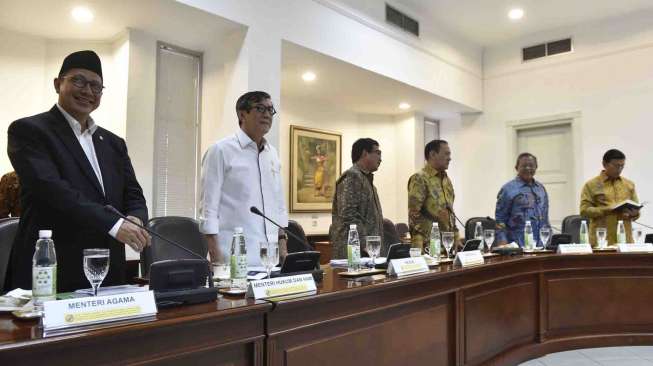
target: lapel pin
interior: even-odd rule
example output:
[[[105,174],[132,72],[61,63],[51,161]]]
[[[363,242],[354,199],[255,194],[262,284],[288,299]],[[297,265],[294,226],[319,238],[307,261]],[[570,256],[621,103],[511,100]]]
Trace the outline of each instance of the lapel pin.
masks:
[[[103,136],[101,135],[99,135],[99,139],[102,140],[103,140]]]

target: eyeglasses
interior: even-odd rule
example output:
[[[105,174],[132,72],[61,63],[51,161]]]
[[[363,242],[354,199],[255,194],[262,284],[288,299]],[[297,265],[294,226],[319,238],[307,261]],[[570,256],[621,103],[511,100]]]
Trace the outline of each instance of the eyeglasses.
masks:
[[[80,75],[76,75],[74,76],[70,76],[62,77],[62,79],[69,79],[74,86],[80,89],[84,89],[89,84],[91,92],[95,95],[102,95],[104,87],[101,83],[94,81],[90,81]]]
[[[256,110],[260,113],[265,113],[266,111],[270,113],[273,117],[277,112],[273,106],[266,107],[266,106],[258,104],[251,107]]]

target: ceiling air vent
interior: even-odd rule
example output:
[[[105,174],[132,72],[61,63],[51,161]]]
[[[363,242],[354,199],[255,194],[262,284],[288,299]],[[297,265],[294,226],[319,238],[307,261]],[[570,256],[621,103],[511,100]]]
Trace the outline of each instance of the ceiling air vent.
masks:
[[[572,43],[571,38],[567,38],[562,40],[554,41],[528,47],[522,49],[522,57],[523,61],[527,61],[548,56],[569,52],[571,52],[572,48]]]
[[[386,4],[386,21],[390,23],[399,27],[405,31],[419,37],[419,22],[396,9]]]

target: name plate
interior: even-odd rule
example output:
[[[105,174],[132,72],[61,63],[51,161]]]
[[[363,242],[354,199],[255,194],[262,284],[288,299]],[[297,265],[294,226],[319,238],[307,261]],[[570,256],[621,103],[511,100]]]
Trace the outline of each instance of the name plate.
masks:
[[[454,263],[454,265],[458,265],[464,268],[467,267],[480,265],[484,264],[484,258],[482,253],[478,249],[473,251],[469,251],[461,252],[457,253]]]
[[[317,291],[315,282],[313,276],[310,274],[304,274],[298,275],[258,280],[248,282],[247,297],[252,297],[256,299],[265,299],[277,297],[307,293],[314,293]]]
[[[424,258],[420,256],[421,257],[413,257],[397,259],[392,259],[388,266],[387,273],[390,275],[395,275],[399,277],[406,275],[409,275],[421,273],[428,272],[429,270],[428,266]]]
[[[592,254],[593,252],[592,247],[588,244],[560,244],[558,246],[557,253],[562,254]]]
[[[44,312],[43,321],[44,331],[62,330],[117,321],[122,321],[144,317],[153,317],[157,312],[153,291],[137,292],[103,296],[77,298],[54,301],[45,301],[44,306]]]
[[[653,244],[649,243],[637,244],[630,244],[622,243],[617,245],[617,248],[618,252],[623,253],[630,253],[653,252]]]

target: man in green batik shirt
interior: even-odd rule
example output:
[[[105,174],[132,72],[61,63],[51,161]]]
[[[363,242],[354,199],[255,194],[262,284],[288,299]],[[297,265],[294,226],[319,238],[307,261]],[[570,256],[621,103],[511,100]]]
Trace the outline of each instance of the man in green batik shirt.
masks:
[[[453,213],[454,191],[452,183],[446,173],[451,159],[451,151],[447,142],[443,140],[433,140],[426,145],[424,152],[426,163],[424,168],[410,177],[408,184],[408,198],[409,226],[413,247],[423,248],[428,243],[433,222],[438,222],[440,232],[455,232],[455,245],[460,248],[461,242]]]
[[[633,209],[613,210],[612,207],[625,200],[631,200],[639,203],[633,182],[620,175],[625,165],[625,156],[620,150],[612,149],[606,152],[603,157],[603,169],[598,176],[588,181],[584,186],[581,193],[580,214],[590,219],[589,226],[590,242],[593,246],[597,246],[596,235],[596,228],[601,227],[607,228],[607,239],[609,245],[617,243],[617,220],[623,220],[626,233],[627,242],[632,243],[632,221],[639,219],[639,210]]]

